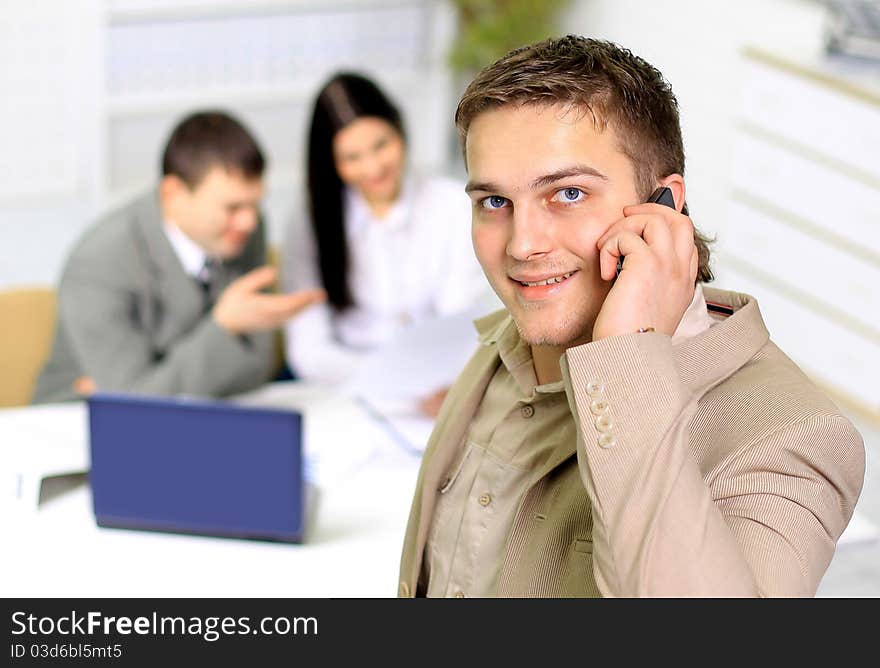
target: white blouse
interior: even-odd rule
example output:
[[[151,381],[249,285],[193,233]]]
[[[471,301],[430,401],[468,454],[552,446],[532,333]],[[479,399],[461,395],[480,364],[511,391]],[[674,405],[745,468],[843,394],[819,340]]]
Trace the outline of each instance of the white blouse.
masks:
[[[285,348],[288,365],[300,378],[325,383],[338,383],[350,377],[367,352],[390,340],[399,329],[424,318],[450,315],[464,310],[486,297],[491,290],[474,255],[470,237],[471,205],[462,184],[447,178],[408,178],[403,185],[401,196],[384,218],[376,218],[361,195],[352,189],[345,191],[345,225],[350,257],[349,280],[354,306],[338,314],[328,303],[312,306],[288,321],[285,328]],[[284,245],[283,286],[289,291],[321,286],[316,242],[307,217],[303,216],[291,225]]]

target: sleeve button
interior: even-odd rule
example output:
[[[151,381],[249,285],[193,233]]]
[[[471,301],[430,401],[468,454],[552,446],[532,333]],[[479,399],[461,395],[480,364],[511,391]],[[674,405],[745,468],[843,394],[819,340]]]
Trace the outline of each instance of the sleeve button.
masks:
[[[604,433],[610,432],[613,426],[613,423],[610,417],[606,414],[596,417],[595,423],[597,430]]]
[[[597,380],[592,380],[587,383],[586,388],[588,394],[592,397],[596,398],[604,393],[604,384]]]

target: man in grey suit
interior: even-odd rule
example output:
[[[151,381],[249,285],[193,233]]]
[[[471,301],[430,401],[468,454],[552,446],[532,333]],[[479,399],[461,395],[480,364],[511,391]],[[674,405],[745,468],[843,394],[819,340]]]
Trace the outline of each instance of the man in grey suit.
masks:
[[[239,122],[222,112],[200,112],[187,117],[174,129],[163,154],[160,186],[105,217],[87,231],[69,257],[60,282],[58,323],[52,353],[37,383],[34,402],[62,401],[98,390],[158,394],[221,396],[251,389],[269,380],[275,363],[272,330],[309,305],[325,298],[321,290],[276,295],[268,292],[275,279],[275,270],[266,265],[265,229],[259,211],[265,161],[255,140]]]

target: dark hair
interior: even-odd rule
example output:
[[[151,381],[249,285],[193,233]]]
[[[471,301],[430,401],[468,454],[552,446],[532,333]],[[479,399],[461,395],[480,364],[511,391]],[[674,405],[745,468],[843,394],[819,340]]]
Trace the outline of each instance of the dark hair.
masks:
[[[610,122],[614,128],[622,151],[632,162],[638,191],[643,200],[648,198],[659,179],[674,173],[684,174],[685,160],[677,100],[668,83],[657,69],[628,50],[610,42],[570,35],[560,38],[554,38],[514,50],[479,72],[463,94],[456,111],[455,120],[464,150],[469,126],[475,117],[486,110],[509,105],[569,105],[590,115],[595,127],[602,132]],[[695,230],[695,242],[699,255],[698,282],[710,282],[713,278],[709,265],[709,240]]]
[[[317,245],[321,279],[329,301],[338,311],[354,305],[348,280],[349,256],[346,240],[344,213],[344,185],[336,170],[333,154],[333,139],[337,132],[360,117],[375,117],[387,121],[401,136],[405,136],[400,114],[397,108],[373,82],[359,74],[343,72],[335,75],[322,87],[316,99],[309,132],[308,147],[308,202],[310,218]]]
[[[262,176],[265,166],[264,157],[255,139],[241,123],[226,113],[218,111],[200,111],[187,116],[175,127],[166,145],[162,159],[162,176],[173,175],[179,177],[192,190],[213,167],[222,166],[228,171],[239,173],[248,179],[255,179]]]

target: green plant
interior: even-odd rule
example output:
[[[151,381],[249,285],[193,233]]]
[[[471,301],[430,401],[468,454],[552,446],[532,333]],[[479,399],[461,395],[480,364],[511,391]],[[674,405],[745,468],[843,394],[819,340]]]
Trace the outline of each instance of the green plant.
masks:
[[[499,58],[512,49],[543,39],[555,33],[555,20],[559,11],[569,4],[570,0],[452,0],[458,11],[458,32],[450,54],[450,66],[458,72],[471,72],[479,69]]]

